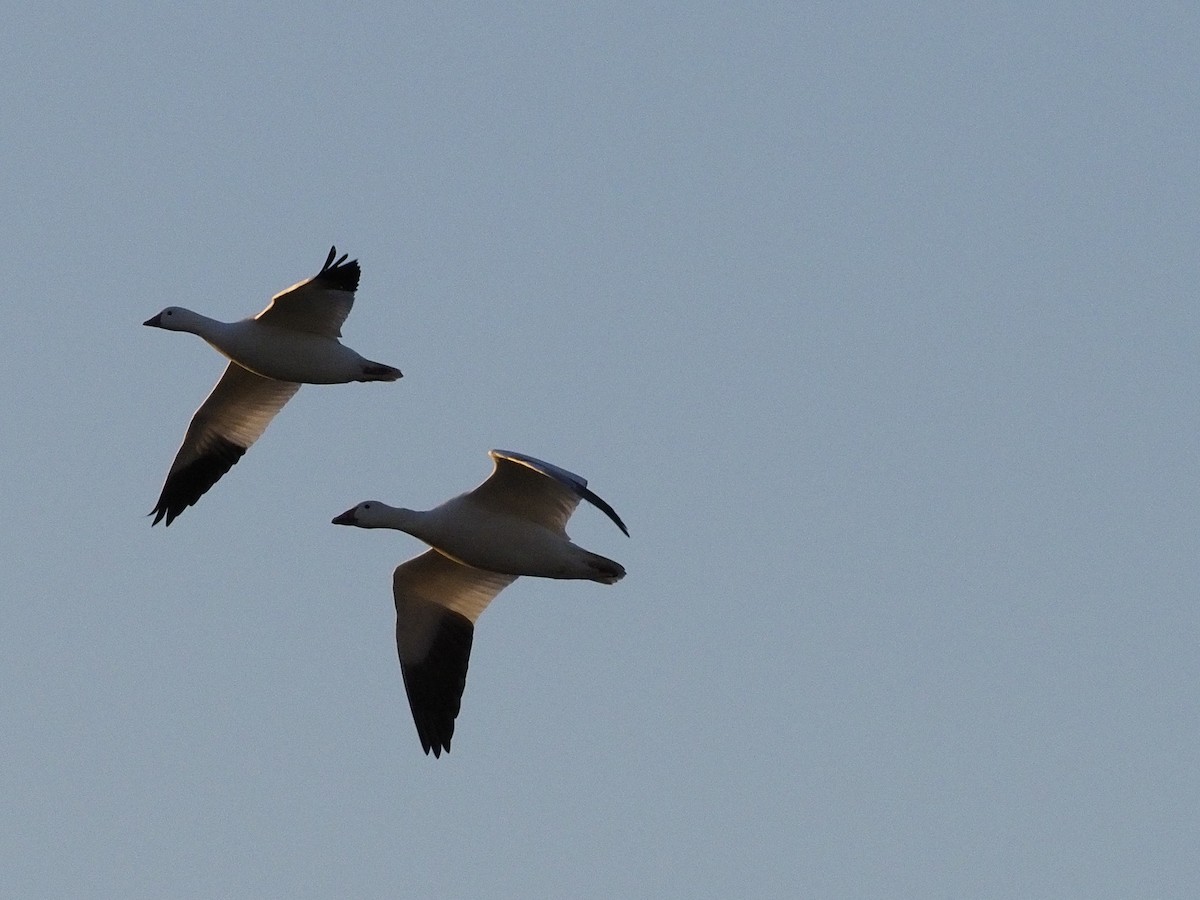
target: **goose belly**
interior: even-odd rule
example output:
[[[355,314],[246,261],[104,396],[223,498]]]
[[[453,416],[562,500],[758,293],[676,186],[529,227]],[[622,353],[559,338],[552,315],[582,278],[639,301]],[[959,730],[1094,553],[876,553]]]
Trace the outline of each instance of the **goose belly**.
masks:
[[[593,579],[596,570],[587,561],[592,555],[563,536],[528,521],[506,517],[486,517],[465,526],[461,522],[452,534],[438,535],[432,546],[444,555],[458,562],[480,569],[518,576],[576,579]]]
[[[221,353],[243,367],[259,375],[281,381],[316,384],[344,383],[357,380],[361,373],[362,359],[357,353],[333,339],[313,335],[270,329],[261,329],[252,335],[209,342]]]

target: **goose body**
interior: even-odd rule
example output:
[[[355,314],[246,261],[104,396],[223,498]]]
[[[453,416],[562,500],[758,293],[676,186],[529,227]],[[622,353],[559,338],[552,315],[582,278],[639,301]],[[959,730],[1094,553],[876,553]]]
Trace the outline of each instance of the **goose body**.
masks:
[[[312,384],[337,384],[361,381],[395,380],[400,376],[388,377],[390,367],[369,361],[333,337],[282,327],[253,318],[232,322],[222,322],[180,307],[171,307],[146,323],[169,330],[184,331],[197,335],[230,360],[260,376],[276,380]]]
[[[354,524],[360,527],[382,527],[403,531],[423,541],[447,558],[459,564],[502,574],[560,579],[584,579],[613,584],[625,574],[620,566],[574,544],[565,534],[522,516],[490,508],[479,503],[468,493],[454,498],[431,510],[421,511],[397,508],[373,500],[357,512]]]
[[[181,307],[168,307],[144,323],[148,326],[196,334],[230,360],[223,376],[193,417],[171,467],[154,512],[154,525],[165,518],[167,526],[214,485],[244,454],[303,383],[329,384],[362,381],[395,381],[402,373],[393,366],[367,360],[340,342],[340,328],[352,307],[361,272],[357,260],[336,259],[336,248],[332,248],[320,272],[276,295],[262,312],[252,318],[232,323],[222,322]]]
[[[399,508],[376,501],[363,502],[333,519],[334,524],[401,530],[429,544],[431,549],[397,567],[392,578],[397,620],[397,647],[404,681],[423,750],[436,756],[449,749],[465,683],[475,622],[491,600],[520,575],[616,583],[626,574],[621,564],[575,545],[566,534],[565,524],[582,498],[601,509],[628,536],[628,531],[611,506],[588,489],[586,480],[564,469],[522,454],[492,449],[493,472],[481,485],[426,512]]]

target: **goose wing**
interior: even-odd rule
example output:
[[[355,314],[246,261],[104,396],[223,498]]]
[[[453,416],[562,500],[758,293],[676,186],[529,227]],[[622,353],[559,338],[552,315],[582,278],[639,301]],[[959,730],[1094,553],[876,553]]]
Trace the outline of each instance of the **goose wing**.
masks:
[[[257,321],[279,327],[311,333],[330,338],[341,337],[341,328],[353,305],[361,271],[357,260],[347,261],[345,253],[335,261],[337,247],[331,247],[327,260],[319,273],[275,295],[266,309],[254,317]]]
[[[586,479],[565,469],[524,454],[501,450],[492,450],[488,453],[495,463],[492,474],[469,494],[475,501],[488,507],[520,515],[558,532],[565,533],[565,525],[582,498],[602,510],[628,537],[629,531],[611,506],[588,488]]]
[[[296,392],[300,385],[259,376],[231,362],[211,393],[195,413],[169,471],[159,499],[153,512],[155,525],[165,517],[167,526],[189,506],[193,504],[221,478],[262,434],[272,419]]]
[[[455,562],[432,549],[396,567],[393,578],[397,648],[404,682],[418,736],[425,751],[439,757],[442,750],[449,751],[465,685],[474,624],[489,602],[517,577],[472,568]]]

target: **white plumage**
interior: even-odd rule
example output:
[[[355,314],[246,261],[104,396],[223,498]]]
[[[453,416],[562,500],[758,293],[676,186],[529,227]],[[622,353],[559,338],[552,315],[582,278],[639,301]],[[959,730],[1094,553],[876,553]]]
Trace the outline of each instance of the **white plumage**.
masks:
[[[303,383],[343,383],[359,381],[395,381],[402,373],[392,366],[368,360],[339,342],[341,326],[352,308],[361,272],[357,260],[346,261],[345,255],[335,261],[336,248],[332,248],[320,273],[274,296],[268,306],[254,318],[231,323],[220,322],[181,307],[168,307],[143,324],[198,335],[231,360],[223,376],[193,417],[171,467],[154,511],[154,525],[165,517],[167,526],[214,485],[264,432],[267,426]]]
[[[628,536],[628,530],[610,505],[588,489],[586,480],[564,469],[522,454],[492,449],[493,473],[478,487],[426,512],[397,508],[375,501],[361,503],[332,520],[336,524],[404,530],[433,548],[397,567],[393,575],[397,645],[403,677],[419,737],[426,753],[449,750],[465,682],[475,622],[491,600],[519,576],[591,580],[611,585],[626,575],[622,565],[577,546],[567,535],[564,526],[582,498],[600,508]]]

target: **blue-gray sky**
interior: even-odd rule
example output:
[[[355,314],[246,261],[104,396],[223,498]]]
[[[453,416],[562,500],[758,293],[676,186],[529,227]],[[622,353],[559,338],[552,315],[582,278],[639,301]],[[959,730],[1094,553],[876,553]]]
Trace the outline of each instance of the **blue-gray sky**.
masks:
[[[6,13],[0,67],[4,115],[3,218],[4,598],[0,606],[0,894],[24,897],[1193,897],[1200,888],[1200,614],[1197,566],[1200,16],[1188,4],[796,4],[290,4],[17,6]],[[586,507],[570,523],[574,538],[628,567],[619,586],[518,580],[481,618],[453,752],[437,761],[420,753],[395,658],[389,572],[422,547],[404,535],[334,528],[328,519],[363,498],[428,507],[484,478],[491,446],[525,451],[585,475],[630,525],[630,540]],[[224,365],[199,339],[140,327],[167,303],[233,320],[259,311],[272,293],[316,271],[332,242],[364,266],[347,343],[406,372],[400,383],[303,388],[239,465],[167,531],[147,519],[185,425]]]

